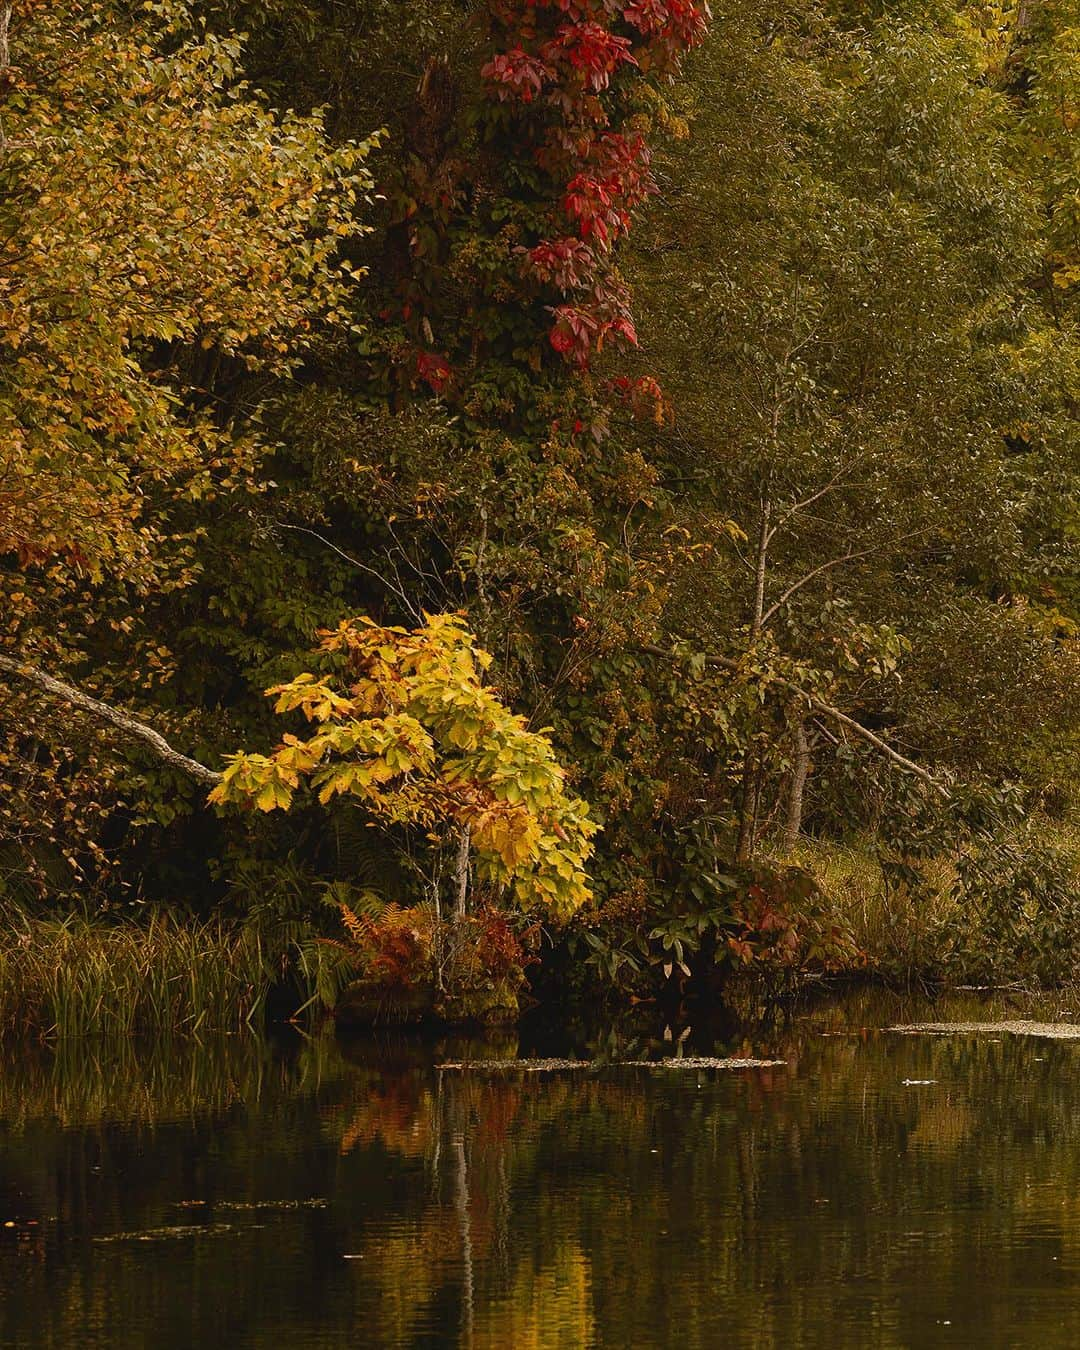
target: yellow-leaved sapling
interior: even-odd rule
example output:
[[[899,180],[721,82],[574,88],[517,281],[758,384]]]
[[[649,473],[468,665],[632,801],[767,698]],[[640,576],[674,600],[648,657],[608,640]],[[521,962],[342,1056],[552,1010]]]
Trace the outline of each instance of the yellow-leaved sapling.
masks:
[[[596,829],[585,802],[570,793],[546,730],[530,730],[524,718],[510,711],[483,677],[492,662],[458,615],[429,615],[418,628],[384,627],[365,617],[350,618],[320,636],[319,652],[328,673],[304,673],[267,691],[279,713],[300,712],[312,729],[309,735],[286,734],[270,755],[241,753],[231,756],[211,802],[249,804],[262,811],[288,810],[299,793],[313,793],[324,806],[337,797],[353,798],[377,823],[418,829],[437,845],[456,844],[454,928],[477,928],[465,915],[469,874],[488,900],[476,939],[486,941],[480,927],[502,924],[492,898],[508,896],[518,909],[558,920],[568,918],[590,895],[586,867]],[[356,948],[371,947],[364,965],[387,970],[386,952],[379,952],[379,923],[358,921],[346,906],[342,910]],[[436,886],[434,917],[417,913],[413,927],[417,935],[444,927]],[[438,935],[431,940],[431,987],[444,983]],[[403,912],[395,906],[387,913],[384,926],[398,936]],[[414,975],[417,941],[410,948]],[[453,944],[460,964],[462,942]]]

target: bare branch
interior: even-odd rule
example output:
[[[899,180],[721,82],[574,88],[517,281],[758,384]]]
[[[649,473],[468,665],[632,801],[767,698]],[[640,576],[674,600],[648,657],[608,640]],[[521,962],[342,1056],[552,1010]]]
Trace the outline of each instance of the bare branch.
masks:
[[[872,746],[893,763],[911,773],[943,796],[950,796],[947,787],[930,772],[896,750],[884,740],[850,716],[817,696],[809,693],[793,682],[779,676],[767,676],[768,682],[793,694],[805,702],[807,709],[818,713],[841,725]],[[743,671],[741,663],[733,659],[719,656],[706,656],[706,664],[739,673]],[[673,659],[671,652],[657,645],[645,644],[642,649],[650,654]]]
[[[0,654],[0,671],[19,677],[44,692],[111,724],[127,734],[141,740],[152,748],[160,759],[201,782],[211,785],[221,782],[222,774],[178,752],[156,730],[126,713],[87,694],[28,663]]]
[[[824,562],[805,574],[789,586],[776,601],[761,616],[760,627],[766,626],[769,622],[794,594],[820,574],[844,563],[869,556],[874,550],[866,549],[858,551],[852,551]]]
[[[773,529],[773,534],[779,531],[794,516],[838,488],[843,480],[861,460],[862,456],[858,456],[854,461],[842,465],[830,479],[820,488],[807,497],[792,503],[777,521]]]
[[[278,521],[273,521],[274,528],[305,534],[313,538],[335,553],[355,568],[372,576],[399,598],[408,612],[417,622],[421,622],[423,616],[411,603],[403,590],[374,569],[346,553],[329,539],[310,528]]]
[[[860,559],[914,539],[931,532],[931,526],[923,529],[908,532],[869,549],[852,551],[829,560],[808,572],[791,585],[768,610],[762,617],[763,628],[775,614],[795,593],[821,573],[846,562]]]

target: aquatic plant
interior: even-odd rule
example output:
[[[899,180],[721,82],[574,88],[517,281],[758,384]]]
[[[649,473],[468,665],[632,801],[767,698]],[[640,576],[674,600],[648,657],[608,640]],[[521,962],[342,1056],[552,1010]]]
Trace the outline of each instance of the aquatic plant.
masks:
[[[47,1038],[146,1033],[156,1035],[242,1029],[261,1017],[276,972],[263,936],[253,927],[232,926],[217,920],[196,922],[157,912],[144,924],[129,921],[110,923],[74,915],[56,919],[8,911],[0,940],[0,1034],[22,1033]]]

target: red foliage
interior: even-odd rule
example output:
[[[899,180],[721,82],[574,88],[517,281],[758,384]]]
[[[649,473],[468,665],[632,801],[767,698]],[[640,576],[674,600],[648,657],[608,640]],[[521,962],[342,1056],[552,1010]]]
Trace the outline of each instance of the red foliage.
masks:
[[[585,287],[591,279],[596,265],[595,255],[587,243],[577,238],[570,237],[551,241],[545,241],[526,252],[533,273],[540,282],[552,285],[564,294]]]
[[[645,36],[653,39],[661,54],[677,52],[681,49],[688,49],[701,42],[706,32],[709,14],[707,5],[691,3],[691,0],[636,0],[623,8],[623,17]]]
[[[606,295],[601,301],[590,306],[562,305],[554,308],[555,323],[550,331],[549,340],[553,349],[565,356],[582,369],[587,368],[592,353],[601,351],[605,341],[611,338],[621,339],[631,345],[637,345],[637,334],[629,313],[619,298],[613,302]]]
[[[478,929],[477,948],[480,952],[485,973],[492,979],[504,978],[515,970],[522,970],[539,960],[529,949],[537,944],[539,925],[533,925],[520,935],[509,922],[505,913],[493,907],[486,907],[477,913],[474,921]]]
[[[528,187],[536,241],[517,250],[522,263],[518,279],[525,300],[544,299],[553,318],[547,334],[550,349],[583,370],[608,341],[637,342],[627,296],[614,271],[613,248],[631,229],[634,211],[655,189],[645,137],[629,127],[633,83],[674,73],[684,53],[704,38],[710,11],[704,0],[486,0],[489,45],[480,69],[484,101],[479,110],[482,144],[511,158],[527,153],[538,171]],[[447,231],[452,205],[459,201],[453,175],[462,173],[462,164],[451,155],[427,183],[417,166],[399,193],[400,220],[410,222],[409,244],[417,261],[430,254],[432,229],[415,224],[421,205],[430,209],[436,236]],[[420,351],[414,376],[438,395],[451,383],[452,371],[445,357]],[[401,314],[418,346],[424,340],[407,304]],[[636,391],[631,401],[636,411],[650,400],[645,390]],[[404,298],[411,302],[423,289],[415,286]],[[663,399],[652,398],[653,413]],[[502,287],[500,304],[510,297]]]
[[[502,101],[517,97],[524,103],[530,103],[541,94],[545,83],[554,78],[554,72],[545,62],[526,52],[518,45],[506,53],[495,55],[481,70],[482,77],[497,86],[497,98]]]
[[[347,905],[341,904],[342,919],[351,941],[345,949],[358,961],[366,977],[391,990],[402,991],[417,987],[430,978],[432,951],[432,926],[430,914],[421,907],[403,908],[391,902],[376,918],[356,914]],[[325,939],[331,946],[340,947],[344,944]]]
[[[628,38],[617,36],[600,23],[588,20],[560,26],[555,37],[541,48],[541,55],[553,64],[566,60],[584,81],[586,88],[595,93],[608,88],[613,74],[624,64],[638,65],[630,50],[632,44]]]
[[[800,937],[794,918],[786,912],[781,899],[773,896],[761,885],[755,884],[748,888],[745,899],[736,916],[741,925],[740,932],[728,939],[728,946],[733,955],[744,964],[754,960],[782,967],[790,967],[797,963],[800,950]]]
[[[548,336],[552,349],[582,369],[613,336],[634,344],[636,337],[624,293],[615,283],[607,256],[615,242],[630,231],[633,210],[655,190],[648,147],[640,134],[628,135],[612,126],[618,97],[613,78],[627,68],[672,70],[682,54],[705,36],[708,6],[691,0],[632,0],[490,0],[490,14],[511,40],[507,50],[492,57],[483,68],[484,78],[496,86],[497,99],[543,104],[545,119],[535,154],[538,165],[554,179],[553,205],[573,222],[579,239],[556,235],[526,250],[529,276],[564,296],[587,291],[591,299],[552,306],[554,322]],[[545,36],[544,10],[556,17]]]
[[[577,222],[582,239],[592,238],[605,248],[630,227],[629,213],[619,204],[619,185],[615,179],[601,181],[582,172],[573,178],[567,186],[563,202],[564,211]]]
[[[420,352],[417,357],[416,370],[417,377],[427,383],[434,393],[440,394],[449,382],[452,375],[452,370],[447,360],[442,356],[436,353]]]
[[[607,382],[607,388],[629,406],[632,414],[636,418],[649,417],[659,425],[670,415],[670,406],[658,381],[653,376],[642,376],[635,379],[625,376],[617,376]]]

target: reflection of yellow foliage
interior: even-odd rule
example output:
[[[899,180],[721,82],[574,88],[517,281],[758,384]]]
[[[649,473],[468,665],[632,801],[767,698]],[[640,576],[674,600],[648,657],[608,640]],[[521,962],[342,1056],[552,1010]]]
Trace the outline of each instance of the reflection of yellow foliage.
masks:
[[[927,1095],[920,1105],[917,1125],[909,1136],[909,1143],[939,1150],[953,1148],[971,1136],[975,1122],[970,1106],[944,1096],[940,1097]]]
[[[377,1290],[379,1345],[409,1344],[418,1326],[422,1325],[439,1288],[456,1277],[460,1253],[460,1234],[451,1210],[432,1210],[415,1225],[405,1225],[365,1243],[362,1249],[364,1260],[353,1268],[353,1275],[370,1290]]]
[[[480,1309],[474,1329],[472,1343],[475,1350],[578,1350],[595,1342],[595,1320],[593,1314],[589,1260],[575,1243],[560,1246],[554,1262],[537,1272],[527,1265],[516,1270],[509,1295]]]
[[[1066,1194],[1059,1178],[1039,1181],[1029,1179],[1018,1192],[1014,1205],[1015,1214],[1029,1230],[1050,1234],[1059,1245],[1060,1260],[1072,1267],[1080,1262],[1080,1195]]]

